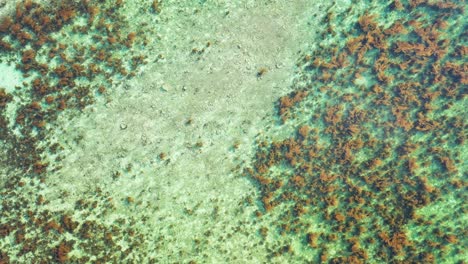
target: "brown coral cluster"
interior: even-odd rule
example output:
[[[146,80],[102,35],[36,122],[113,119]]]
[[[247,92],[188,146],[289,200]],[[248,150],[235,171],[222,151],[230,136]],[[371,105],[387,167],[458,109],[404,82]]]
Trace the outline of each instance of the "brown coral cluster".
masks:
[[[280,116],[290,127],[297,120],[310,120],[307,124],[301,126],[288,138],[279,142],[263,142],[259,145],[253,168],[245,171],[259,186],[264,212],[277,217],[279,233],[303,241],[314,258],[306,261],[330,263],[391,263],[433,263],[448,257],[449,253],[460,249],[449,234],[455,230],[418,215],[420,210],[452,194],[452,182],[466,186],[466,178],[460,170],[463,136],[467,126],[461,118],[449,114],[450,108],[466,100],[466,61],[465,44],[459,43],[465,37],[459,29],[464,12],[463,4],[447,1],[391,1],[384,14],[364,12],[356,20],[356,24],[342,32],[345,39],[320,50],[312,52],[303,61],[304,70],[302,79],[313,80],[308,89],[299,90],[281,98],[278,103]],[[320,105],[312,114],[296,102],[311,100]],[[315,230],[311,218],[323,223],[328,228]],[[421,230],[418,237],[408,235],[408,226]],[[334,26],[334,16],[330,12],[324,22]],[[447,246],[453,248],[442,250],[440,246],[450,240],[455,243]],[[428,234],[435,229],[439,230],[440,236],[433,237]],[[329,247],[335,247],[334,253],[327,252]],[[353,92],[346,91],[348,87],[354,87]],[[467,196],[458,191],[458,197]],[[355,81],[365,78],[367,82]],[[456,227],[457,232],[466,232]],[[316,234],[320,231],[320,240]]]
[[[16,66],[23,72],[24,77],[35,76],[30,83],[26,82],[22,88],[26,96],[20,100],[26,102],[19,106],[16,115],[16,124],[23,137],[36,138],[40,141],[47,133],[47,124],[52,122],[56,119],[58,112],[67,109],[82,109],[94,101],[95,92],[105,90],[104,84],[108,89],[116,81],[133,76],[138,65],[133,63],[128,64],[114,54],[125,53],[129,60],[144,63],[144,59],[131,48],[137,45],[143,46],[144,36],[138,36],[136,32],[131,32],[124,36],[119,30],[126,22],[125,18],[116,11],[118,7],[109,2],[104,1],[94,4],[89,1],[81,1],[60,1],[54,2],[46,8],[33,1],[26,1],[18,3],[14,14],[1,20],[0,26],[0,37],[2,48],[1,52],[2,56],[15,56],[20,52],[20,57]],[[80,37],[86,34],[95,40],[92,46],[79,43],[71,43],[72,39],[60,38],[56,33],[65,29],[71,31],[70,38],[75,34]],[[29,159],[21,157],[35,152],[35,144],[29,144],[24,152],[19,149],[14,150],[9,154],[12,161]],[[35,162],[38,162],[37,158],[28,158],[32,161],[19,162],[20,167],[26,172],[35,172],[30,170]],[[82,18],[87,18],[87,24],[78,26],[75,21]],[[94,88],[92,83],[101,80],[103,88]],[[28,104],[42,106],[32,108]],[[109,39],[114,40],[109,43]]]
[[[85,263],[128,262],[127,258],[131,253],[129,249],[122,249],[116,241],[126,241],[129,247],[135,249],[143,242],[143,236],[129,226],[134,226],[134,221],[128,217],[116,219],[115,223],[109,224],[92,217],[85,221],[87,217],[95,214],[103,216],[110,213],[114,207],[100,191],[96,191],[89,200],[80,201],[74,211],[57,210],[49,211],[47,197],[39,193],[47,183],[46,172],[55,169],[42,155],[47,152],[53,158],[60,162],[60,144],[49,141],[47,137],[59,115],[66,111],[80,111],[93,102],[114,84],[133,76],[147,58],[141,53],[147,41],[143,31],[131,31],[128,19],[122,11],[123,1],[119,4],[111,0],[96,1],[82,0],[52,0],[47,6],[31,0],[19,1],[13,13],[8,17],[0,19],[0,56],[9,60],[24,77],[24,82],[10,90],[0,87],[0,144],[8,162],[7,166],[12,168],[1,189],[0,244],[10,246],[0,249],[0,263],[9,263],[13,260],[23,263]],[[88,39],[90,43],[77,40]],[[81,252],[77,256],[75,249]],[[14,112],[7,113],[8,108]]]
[[[279,114],[284,123],[288,118],[289,118],[290,114],[289,110],[294,106],[303,100],[307,95],[307,91],[295,91],[288,95],[281,98],[280,98],[279,102],[278,107]]]
[[[15,238],[15,244],[10,247],[11,252],[16,252],[13,256],[5,252],[0,255],[0,262],[9,263],[8,258],[13,257],[27,263],[50,263],[53,259],[53,263],[87,263],[91,261],[100,262],[125,262],[130,252],[129,250],[122,250],[118,244],[119,240],[126,241],[130,247],[136,249],[144,243],[143,238],[136,233],[134,227],[136,219],[119,218],[115,220],[113,224],[100,223],[95,220],[84,220],[96,214],[104,217],[110,214],[115,207],[108,197],[98,189],[95,198],[86,201],[82,200],[77,202],[74,210],[66,211],[49,211],[46,206],[51,202],[41,196],[36,203],[32,202],[30,196],[21,194],[21,190],[30,192],[31,188],[37,188],[34,181],[22,182],[16,190],[2,192],[2,208],[8,210],[8,214],[2,215],[2,221],[0,225],[0,240]],[[81,251],[79,255],[72,252],[76,250]]]

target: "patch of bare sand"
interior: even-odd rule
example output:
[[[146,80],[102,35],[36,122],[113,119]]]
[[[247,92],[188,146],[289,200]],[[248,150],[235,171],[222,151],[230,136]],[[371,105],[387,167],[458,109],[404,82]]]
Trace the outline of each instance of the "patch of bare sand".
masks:
[[[64,117],[59,122],[61,128],[49,138],[59,141],[65,148],[59,170],[48,177],[48,183],[55,187],[46,195],[52,200],[51,208],[66,208],[88,191],[98,186],[115,199],[120,213],[130,213],[150,219],[140,227],[153,230],[155,242],[159,249],[152,252],[162,258],[182,260],[197,259],[213,263],[220,261],[259,263],[264,260],[267,253],[256,233],[261,224],[251,217],[257,206],[245,202],[249,197],[255,199],[255,187],[246,179],[239,177],[239,167],[252,158],[255,136],[273,124],[274,102],[289,89],[295,73],[295,63],[300,54],[315,37],[313,27],[320,27],[313,14],[321,14],[320,4],[301,0],[297,1],[241,1],[235,5],[227,1],[216,1],[196,4],[191,1],[165,1],[154,32],[155,44],[149,49],[151,61],[145,68],[141,75],[109,93],[112,102],[106,104],[99,102],[72,119]],[[136,198],[136,206],[131,208],[122,201],[128,196]],[[194,238],[203,241],[205,248],[194,247]],[[260,78],[257,73],[262,68],[267,70]],[[159,157],[160,153],[166,153],[164,160]]]

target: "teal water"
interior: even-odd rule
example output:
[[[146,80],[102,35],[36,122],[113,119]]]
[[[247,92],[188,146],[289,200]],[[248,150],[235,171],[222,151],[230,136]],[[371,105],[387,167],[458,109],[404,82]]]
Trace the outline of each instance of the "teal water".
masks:
[[[467,22],[464,1],[299,1],[85,1],[49,1],[39,2],[25,0],[4,4],[0,21],[0,237],[0,263],[464,263],[466,259],[466,152]]]

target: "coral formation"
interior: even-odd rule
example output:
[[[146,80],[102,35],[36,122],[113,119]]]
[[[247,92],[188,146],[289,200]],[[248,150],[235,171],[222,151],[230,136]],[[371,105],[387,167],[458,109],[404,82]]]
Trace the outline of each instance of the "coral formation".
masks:
[[[3,19],[0,28],[1,46],[6,48],[1,50],[4,55],[14,55],[17,50],[21,55],[17,68],[21,70],[25,76],[35,76],[29,85],[25,82],[24,90],[30,92],[30,100],[37,105],[44,101],[43,109],[27,106],[27,102],[18,109],[16,120],[23,136],[32,135],[32,128],[40,128],[35,138],[41,140],[46,134],[44,125],[53,121],[57,115],[55,110],[61,111],[72,108],[82,109],[94,101],[94,89],[102,93],[116,80],[130,77],[137,65],[125,65],[121,59],[111,55],[124,51],[130,59],[137,59],[140,63],[144,63],[144,57],[128,49],[137,43],[142,46],[143,36],[139,38],[136,32],[127,32],[127,38],[122,38],[118,28],[125,23],[125,18],[117,13],[108,16],[109,11],[117,8],[104,1],[97,4],[84,1],[68,1],[53,3],[48,9],[35,2],[27,1],[17,4],[14,16]],[[88,23],[83,29],[76,33],[93,35],[98,38],[96,42],[88,48],[77,43],[68,44],[73,41],[72,37],[62,39],[55,36],[57,32],[77,27],[76,22],[81,18],[88,18]],[[88,84],[99,80],[103,81],[103,85],[96,89]],[[33,166],[23,163],[22,167],[26,173]],[[35,147],[30,145],[29,151]],[[96,54],[93,60],[91,54]]]
[[[120,81],[132,77],[141,65],[145,63],[145,57],[141,51],[146,41],[144,33],[130,30],[129,21],[122,9],[124,1],[98,1],[80,0],[52,1],[47,6],[31,0],[25,0],[18,3],[13,13],[0,21],[0,55],[16,63],[16,69],[23,74],[24,82],[12,92],[0,87],[0,142],[10,165],[20,171],[10,171],[6,182],[2,182],[1,200],[0,245],[10,245],[0,250],[0,263],[84,263],[127,262],[126,258],[132,255],[131,249],[137,248],[144,240],[133,227],[135,222],[130,216],[118,217],[114,223],[106,223],[96,218],[84,219],[91,215],[107,215],[114,208],[109,198],[97,189],[90,198],[78,202],[74,211],[59,210],[49,211],[47,197],[39,193],[47,186],[46,172],[55,169],[43,154],[48,152],[55,154],[62,148],[57,144],[48,144],[47,137],[59,115],[65,111],[82,110],[96,100],[96,93],[102,94]],[[118,240],[125,241],[129,248],[122,248]],[[76,39],[90,39],[90,45]],[[6,113],[9,105],[13,106],[13,113]],[[57,161],[61,158],[55,155]]]
[[[447,253],[462,250],[452,232],[440,219],[431,219],[419,213],[432,205],[444,202],[447,196],[456,195],[467,198],[463,191],[454,191],[451,186],[466,186],[466,173],[460,170],[466,126],[463,120],[456,120],[448,110],[454,105],[463,105],[466,95],[466,38],[461,25],[464,14],[463,4],[449,1],[397,1],[387,4],[381,12],[361,11],[353,24],[339,31],[336,26],[347,13],[338,15],[330,11],[323,21],[329,25],[327,46],[308,53],[299,65],[303,69],[300,78],[310,82],[278,100],[278,113],[285,126],[295,127],[294,122],[301,124],[288,138],[278,141],[261,141],[256,152],[254,165],[244,173],[257,184],[261,194],[259,200],[262,206],[256,215],[263,218],[267,215],[274,218],[279,234],[301,242],[308,257],[297,255],[294,259],[316,263],[437,263],[449,257],[462,262],[462,254]],[[429,235],[435,228],[440,232],[439,236]],[[455,223],[460,221],[457,215],[453,217]],[[458,206],[461,212],[466,212],[466,208]],[[281,250],[280,254],[295,255]],[[411,229],[419,230],[416,236]]]

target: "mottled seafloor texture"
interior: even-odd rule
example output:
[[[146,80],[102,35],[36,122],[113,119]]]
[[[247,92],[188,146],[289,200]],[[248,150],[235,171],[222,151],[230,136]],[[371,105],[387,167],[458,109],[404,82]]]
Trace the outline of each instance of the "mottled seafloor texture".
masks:
[[[374,1],[192,0],[92,0],[0,1],[0,263],[423,263],[465,263],[467,256],[467,155],[466,136],[468,72],[468,27],[465,1],[407,0]]]

